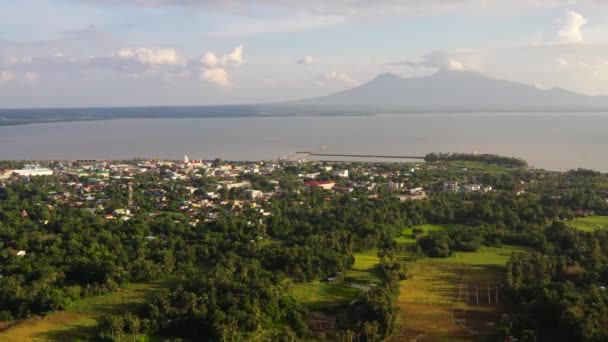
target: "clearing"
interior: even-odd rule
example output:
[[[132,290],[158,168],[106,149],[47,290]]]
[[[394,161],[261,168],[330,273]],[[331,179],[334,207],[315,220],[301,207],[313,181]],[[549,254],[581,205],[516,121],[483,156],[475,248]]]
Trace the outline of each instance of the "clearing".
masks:
[[[526,251],[521,248],[510,246],[502,247],[483,247],[477,252],[458,252],[455,256],[447,258],[427,258],[414,262],[408,262],[408,279],[402,281],[398,303],[402,313],[402,331],[391,339],[395,341],[403,340],[434,341],[474,340],[497,329],[497,324],[504,310],[502,299],[501,284],[504,274],[504,266],[513,252]]]
[[[603,229],[608,228],[608,216],[602,216],[594,215],[596,216],[581,217],[571,221],[566,222],[567,225],[583,231],[591,232],[598,229]]]
[[[76,301],[66,310],[55,312],[45,316],[38,316],[23,320],[5,329],[0,331],[0,340],[6,342],[39,341],[71,341],[77,339],[85,340],[96,335],[96,328],[98,321],[103,315],[124,313],[128,311],[136,310],[153,297],[174,283],[174,280],[164,280],[145,283],[139,283],[127,284],[119,291],[106,295],[90,297]]]

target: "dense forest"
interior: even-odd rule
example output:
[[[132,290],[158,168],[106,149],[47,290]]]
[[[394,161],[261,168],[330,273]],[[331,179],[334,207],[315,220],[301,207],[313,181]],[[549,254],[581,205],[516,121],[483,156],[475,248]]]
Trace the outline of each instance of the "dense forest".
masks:
[[[91,204],[49,203],[49,198],[67,191],[69,180],[61,176],[39,177],[7,183],[0,190],[0,320],[7,321],[63,310],[80,298],[117,291],[125,284],[174,277],[177,285],[156,296],[143,310],[105,317],[99,326],[99,340],[119,340],[128,335],[153,335],[215,340],[237,340],[263,329],[275,329],[275,340],[293,341],[313,336],[306,322],[307,310],[288,293],[289,284],[339,276],[353,266],[355,252],[378,248],[384,283],[364,293],[338,316],[338,330],[359,333],[361,340],[390,336],[400,328],[400,314],[394,303],[399,293],[399,282],[407,278],[406,260],[397,256],[401,248],[395,240],[405,228],[430,223],[455,225],[448,232],[416,232],[419,257],[446,258],[458,251],[474,251],[483,246],[515,245],[528,247],[531,252],[512,255],[504,278],[513,308],[511,323],[505,326],[501,334],[516,336],[523,341],[577,340],[584,341],[604,341],[608,339],[608,297],[603,284],[608,284],[608,231],[585,232],[568,227],[571,220],[590,213],[608,215],[608,189],[599,185],[608,182],[608,176],[587,170],[578,170],[562,173],[523,169],[510,158],[480,157],[463,159],[518,167],[501,174],[477,173],[467,178],[493,185],[497,190],[489,193],[440,192],[442,181],[461,175],[462,169],[451,169],[445,160],[463,160],[462,156],[438,155],[434,167],[420,170],[408,179],[412,186],[423,185],[432,192],[427,199],[402,201],[382,188],[373,197],[364,187],[341,193],[314,188],[304,190],[296,174],[310,171],[311,166],[288,166],[270,176],[246,176],[256,189],[270,189],[273,179],[283,188],[280,196],[267,202],[268,216],[252,205],[244,205],[237,210],[216,210],[214,218],[195,221],[181,209],[191,186],[195,195],[211,190],[212,179],[171,180],[167,169],[133,178],[135,208],[129,220],[109,219],[102,214],[124,207],[127,202],[127,179],[108,183],[95,196],[104,200],[103,209]],[[218,190],[219,202],[245,198],[242,189]],[[376,173],[410,170],[400,164],[378,164]],[[160,191],[168,204],[162,208],[151,199]],[[350,182],[365,178],[353,164]],[[320,178],[332,176],[321,171]],[[525,185],[525,192],[515,191]]]

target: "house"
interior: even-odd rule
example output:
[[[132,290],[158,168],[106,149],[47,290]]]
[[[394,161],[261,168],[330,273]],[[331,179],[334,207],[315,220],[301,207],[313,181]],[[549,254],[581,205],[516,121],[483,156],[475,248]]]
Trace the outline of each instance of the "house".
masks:
[[[334,170],[334,175],[340,178],[348,178],[349,176],[349,171],[347,170],[336,170],[335,172]]]
[[[23,257],[26,255],[26,251],[24,250],[19,250],[16,254],[16,256]]]
[[[255,200],[263,195],[263,192],[259,190],[258,190],[249,189],[245,190],[245,194],[249,200]]]
[[[468,184],[464,186],[465,191],[470,192],[476,192],[481,191],[481,185],[477,184]]]
[[[448,182],[444,182],[443,187],[444,191],[451,192],[456,192],[459,190],[458,183],[459,182],[450,181]]]
[[[403,188],[404,184],[402,183],[389,181],[388,184],[388,189],[391,191],[399,191]]]
[[[234,188],[250,188],[252,184],[248,181],[235,182],[231,181],[219,181],[221,182],[217,182],[218,187],[221,187],[227,190],[230,190]]]
[[[309,189],[313,187],[317,187],[321,188],[325,190],[332,190],[334,187],[336,183],[333,181],[306,181],[308,182],[304,182],[304,184],[305,188]]]
[[[131,213],[129,209],[115,209],[112,214],[114,215],[112,216],[129,216]]]

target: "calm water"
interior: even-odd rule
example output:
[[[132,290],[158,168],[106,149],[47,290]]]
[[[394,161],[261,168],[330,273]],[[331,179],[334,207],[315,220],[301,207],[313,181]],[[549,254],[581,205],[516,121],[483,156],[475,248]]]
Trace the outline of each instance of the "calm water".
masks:
[[[153,157],[181,159],[185,153],[192,158],[238,160],[273,159],[288,155],[298,150],[317,150],[324,146],[327,153],[402,155],[423,155],[429,152],[465,152],[494,153],[526,159],[532,166],[555,170],[583,167],[608,172],[608,114],[454,114],[384,115],[365,117],[290,117],[175,119],[131,119],[106,121],[38,124],[0,127],[0,159],[113,159],[137,157]]]

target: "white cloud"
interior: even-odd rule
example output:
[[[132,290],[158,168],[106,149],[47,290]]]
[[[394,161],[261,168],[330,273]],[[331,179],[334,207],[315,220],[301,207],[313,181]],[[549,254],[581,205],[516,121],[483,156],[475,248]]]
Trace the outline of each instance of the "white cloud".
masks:
[[[334,81],[338,81],[352,86],[356,86],[360,84],[360,82],[356,80],[353,79],[353,78],[346,74],[335,71],[330,71],[332,72],[329,72],[324,75],[326,80]]]
[[[6,83],[14,81],[16,78],[15,73],[10,71],[0,71],[0,83]]]
[[[479,68],[474,62],[466,60],[464,59],[473,59],[469,56],[465,56],[464,57],[465,53],[461,53],[453,52],[453,53],[438,51],[434,51],[425,55],[420,65],[430,68],[435,68],[453,70],[474,70]],[[459,54],[462,56],[455,56]]]
[[[118,53],[118,57],[125,60],[137,61],[138,62],[145,65],[156,66],[162,65],[177,66],[181,66],[185,65],[185,60],[178,54],[176,50],[171,48],[165,49],[139,48],[123,48]]]
[[[35,72],[29,71],[23,72],[5,71],[0,71],[0,84],[7,83],[17,83],[29,85],[35,85],[38,81],[38,76]]]
[[[222,68],[214,68],[210,69],[206,69],[202,71],[201,75],[201,79],[214,83],[223,88],[229,88],[231,85],[228,74],[226,70]]]
[[[241,44],[225,55],[220,60],[214,52],[207,52],[199,59],[203,67],[200,78],[215,84],[223,88],[229,88],[231,84],[228,71],[229,68],[238,67],[244,63],[244,59],[243,55],[244,49],[243,45]]]
[[[223,62],[225,66],[239,66],[243,64],[244,62],[243,56],[243,52],[244,48],[242,44],[237,47],[231,52],[223,57]]]
[[[315,61],[313,57],[309,55],[309,56],[304,57],[297,60],[296,63],[298,65],[311,65],[315,64]]]
[[[32,62],[32,57],[30,56],[23,56],[12,54],[8,54],[0,56],[0,66],[12,66],[19,65],[28,64]]]
[[[568,43],[575,43],[582,42],[584,39],[581,29],[587,24],[588,20],[581,14],[577,12],[572,11],[568,11],[563,21],[563,25],[557,33],[557,37],[559,42]]]
[[[213,68],[217,67],[220,63],[220,61],[217,56],[214,53],[208,52],[201,57],[200,61],[205,67],[209,68]]]
[[[433,51],[422,56],[421,61],[413,61],[409,60],[387,63],[384,65],[393,66],[407,66],[413,68],[427,68],[436,69],[459,70],[479,70],[480,56],[478,51],[469,49],[459,49],[461,50],[447,51]]]

